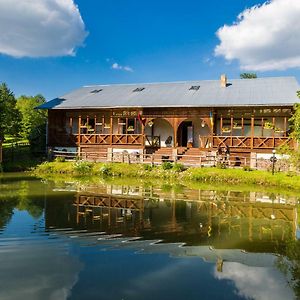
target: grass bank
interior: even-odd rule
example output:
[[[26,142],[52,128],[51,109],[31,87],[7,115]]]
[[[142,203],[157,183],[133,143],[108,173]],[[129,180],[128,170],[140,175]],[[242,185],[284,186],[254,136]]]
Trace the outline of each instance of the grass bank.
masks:
[[[73,176],[98,176],[108,178],[125,178],[148,179],[159,179],[170,180],[174,182],[182,182],[214,184],[218,183],[223,184],[233,185],[237,184],[242,185],[256,185],[262,187],[272,187],[280,189],[291,189],[295,191],[300,191],[300,177],[293,174],[279,173],[272,174],[266,171],[247,171],[240,169],[199,168],[190,168],[186,170],[179,164],[176,165],[168,164],[152,167],[148,165],[116,163],[92,163],[79,161],[77,162],[46,162],[39,165],[33,171],[35,175],[39,176],[63,174]]]

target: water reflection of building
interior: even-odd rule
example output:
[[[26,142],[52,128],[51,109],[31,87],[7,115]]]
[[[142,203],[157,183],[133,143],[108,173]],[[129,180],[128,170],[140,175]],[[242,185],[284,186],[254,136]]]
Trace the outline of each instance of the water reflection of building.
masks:
[[[50,212],[53,202],[47,204],[46,218],[47,226],[62,226],[74,228],[95,230],[112,234],[121,234],[125,236],[138,237],[145,239],[158,239],[167,242],[180,242],[190,245],[212,245],[217,248],[231,248],[251,250],[269,251],[288,238],[296,236],[297,217],[296,200],[291,198],[287,199],[273,195],[267,196],[260,193],[221,191],[208,191],[192,190],[176,191],[168,186],[163,189],[135,187],[125,187],[109,185],[98,187],[89,187],[78,191],[73,199],[59,204],[63,206],[60,217],[57,216],[58,209],[54,208],[56,216]],[[56,224],[57,220],[61,224]]]

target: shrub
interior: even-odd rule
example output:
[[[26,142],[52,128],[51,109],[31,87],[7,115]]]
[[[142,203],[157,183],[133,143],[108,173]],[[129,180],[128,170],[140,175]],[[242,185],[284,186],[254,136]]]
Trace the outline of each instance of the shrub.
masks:
[[[185,168],[183,164],[179,163],[175,163],[173,166],[173,170],[176,172],[181,172],[185,170]]]
[[[112,171],[111,167],[105,164],[102,166],[101,165],[100,171],[99,169],[101,175],[104,176],[110,176],[112,175]]]
[[[57,162],[65,162],[65,157],[63,156],[57,156],[54,161]]]
[[[92,164],[88,162],[84,161],[76,161],[73,166],[75,172],[81,175],[85,175],[90,173],[92,168]]]
[[[227,167],[225,163],[223,162],[218,162],[216,165],[217,168],[220,169],[226,169]]]
[[[246,171],[253,171],[253,169],[249,166],[243,166],[243,170]]]
[[[161,166],[163,170],[169,170],[173,168],[173,164],[170,162],[163,162]]]
[[[154,167],[154,166],[148,164],[144,164],[143,167],[144,170],[147,171],[152,171]]]

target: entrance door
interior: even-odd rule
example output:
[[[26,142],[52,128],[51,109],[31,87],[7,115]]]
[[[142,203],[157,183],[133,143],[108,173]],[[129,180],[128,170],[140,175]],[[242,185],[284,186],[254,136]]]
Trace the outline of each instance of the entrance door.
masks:
[[[185,121],[181,123],[178,129],[178,145],[181,147],[188,147],[186,146],[192,147],[193,145],[193,126],[192,121]]]

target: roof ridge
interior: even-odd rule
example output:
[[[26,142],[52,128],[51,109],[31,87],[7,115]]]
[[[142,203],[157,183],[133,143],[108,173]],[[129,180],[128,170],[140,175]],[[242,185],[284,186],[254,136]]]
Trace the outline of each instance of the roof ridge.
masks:
[[[194,80],[176,81],[172,81],[152,82],[132,83],[120,83],[102,84],[84,85],[83,88],[103,87],[108,86],[123,86],[152,85],[157,85],[162,84],[160,85],[169,84],[187,84],[203,82],[217,82],[221,81],[218,79],[200,79],[198,80]],[[273,76],[269,77],[262,77],[247,79],[236,78],[232,79],[228,79],[228,82],[233,81],[240,81],[251,80],[255,81],[277,79],[292,79],[292,78],[296,80],[296,76]]]

